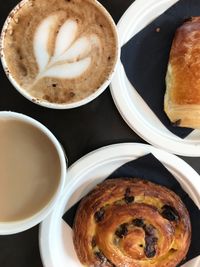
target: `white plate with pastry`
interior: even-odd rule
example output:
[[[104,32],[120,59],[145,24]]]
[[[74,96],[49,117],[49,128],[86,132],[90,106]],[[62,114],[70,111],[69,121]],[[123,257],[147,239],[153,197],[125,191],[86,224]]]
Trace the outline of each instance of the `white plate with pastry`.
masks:
[[[138,158],[147,154],[152,153],[176,178],[200,209],[200,182],[199,175],[186,163],[178,157],[148,145],[127,143],[107,146],[90,153],[79,160],[70,167],[68,173],[70,182],[66,186],[56,208],[41,225],[39,238],[41,255],[44,267],[79,267],[83,266],[78,259],[73,242],[73,230],[63,221],[62,217],[68,209],[69,209],[96,186],[112,173],[116,169],[127,162]],[[200,263],[200,257],[197,257],[183,266],[186,267],[197,267]],[[132,201],[132,197],[128,196],[128,201]]]
[[[131,84],[126,75],[122,63],[120,63],[111,84],[111,92],[114,101],[119,111],[123,118],[130,127],[132,129],[145,140],[155,146],[164,149],[169,152],[180,155],[185,156],[197,157],[200,156],[200,129],[193,130],[185,139],[180,138],[171,132],[164,126],[153,112]],[[136,0],[125,13],[118,24],[118,28],[121,46],[125,44],[135,35],[141,30],[173,5],[179,1],[175,0],[147,0]],[[199,105],[193,105],[192,110],[191,109],[191,105],[184,105],[180,105],[166,106],[166,111],[173,120],[180,122],[181,120],[176,120],[177,116],[184,116],[193,112],[194,115],[190,122],[194,124],[198,119],[200,124],[200,110]],[[190,99],[181,99],[182,102],[186,101],[190,101]],[[168,86],[168,98],[170,89],[172,91],[170,86]],[[182,122],[187,123],[189,122],[183,119]],[[169,111],[169,108],[174,110],[174,112]],[[180,76],[176,79],[180,81]],[[168,70],[168,79],[170,73]]]

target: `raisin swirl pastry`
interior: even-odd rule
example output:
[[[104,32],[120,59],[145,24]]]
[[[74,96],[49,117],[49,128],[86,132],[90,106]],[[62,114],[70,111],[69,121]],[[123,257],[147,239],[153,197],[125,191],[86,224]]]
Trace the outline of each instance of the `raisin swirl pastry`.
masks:
[[[175,193],[164,187],[143,180],[132,178],[109,179],[99,185],[82,200],[75,217],[74,226],[74,244],[79,260],[84,266],[95,267],[174,267],[186,256],[190,244],[191,236],[191,226],[188,212],[181,200]]]

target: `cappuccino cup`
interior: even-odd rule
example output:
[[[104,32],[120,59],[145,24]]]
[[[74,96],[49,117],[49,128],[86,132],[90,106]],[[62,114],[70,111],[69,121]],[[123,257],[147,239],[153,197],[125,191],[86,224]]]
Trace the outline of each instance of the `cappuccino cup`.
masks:
[[[62,192],[66,179],[67,169],[65,155],[63,150],[60,144],[53,134],[43,125],[30,117],[18,113],[10,112],[0,112],[0,144],[1,148],[0,153],[0,185],[0,235],[12,234],[24,231],[34,226],[42,221],[52,210],[56,204]]]
[[[101,94],[107,87],[110,83],[116,68],[120,53],[118,37],[116,26],[112,18],[105,8],[97,0],[23,0],[10,13],[4,25],[1,36],[1,57],[3,66],[6,74],[11,82],[18,91],[28,99],[35,103],[49,108],[64,109],[77,107],[85,104],[91,101]]]

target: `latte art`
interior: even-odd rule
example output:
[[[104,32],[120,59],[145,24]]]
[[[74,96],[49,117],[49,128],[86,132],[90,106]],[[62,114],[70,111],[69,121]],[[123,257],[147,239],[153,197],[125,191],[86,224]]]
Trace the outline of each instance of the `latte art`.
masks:
[[[78,36],[78,25],[76,21],[72,20],[68,20],[62,25],[57,33],[55,44],[54,53],[55,54],[51,55],[48,50],[49,45],[49,41],[51,33],[51,29],[57,22],[59,18],[59,14],[57,15],[52,15],[43,20],[36,32],[34,39],[34,50],[36,59],[39,69],[39,73],[37,77],[36,81],[43,77],[48,77],[63,78],[70,79],[78,77],[86,71],[90,65],[92,61],[91,55],[95,48],[99,49],[101,45],[99,39],[95,34],[86,36]]]
[[[92,0],[72,0],[68,1],[62,0],[25,0],[18,9],[11,13],[3,40],[3,52],[6,64],[11,75],[20,87],[34,99],[54,103],[63,104],[77,102],[89,96],[98,90],[102,86],[112,73],[117,60],[118,52],[118,46],[115,28],[112,20],[101,5],[97,2]]]

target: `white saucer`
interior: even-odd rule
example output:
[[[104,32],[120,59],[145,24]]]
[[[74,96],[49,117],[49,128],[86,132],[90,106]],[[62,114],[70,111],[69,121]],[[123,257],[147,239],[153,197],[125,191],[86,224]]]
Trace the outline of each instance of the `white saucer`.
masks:
[[[120,144],[104,147],[89,154],[82,158],[69,168],[68,173],[69,178],[64,191],[59,201],[57,206],[48,218],[41,224],[39,241],[40,239],[40,250],[43,263],[45,267],[80,267],[82,266],[77,258],[74,248],[72,238],[72,230],[62,219],[62,217],[67,210],[76,203],[98,183],[105,179],[108,176],[116,169],[125,163],[147,154],[151,153],[164,164],[167,169],[173,174],[185,190],[199,207],[200,209],[200,177],[188,164],[176,156],[167,153],[148,145],[128,143],[130,144]],[[192,261],[184,265],[184,267],[195,267],[200,266],[200,256]]]
[[[120,113],[129,126],[140,136],[145,140],[155,146],[164,149],[169,152],[185,156],[191,156],[195,157],[200,156],[200,130],[194,130],[186,139],[181,139],[169,131],[159,120],[140,96],[128,80],[123,67],[121,63],[118,66],[117,71],[111,83],[111,92],[115,103]],[[125,13],[121,19],[118,25],[119,36],[121,45],[122,46],[126,43],[137,33],[161,14],[178,1],[176,0],[136,0]]]

